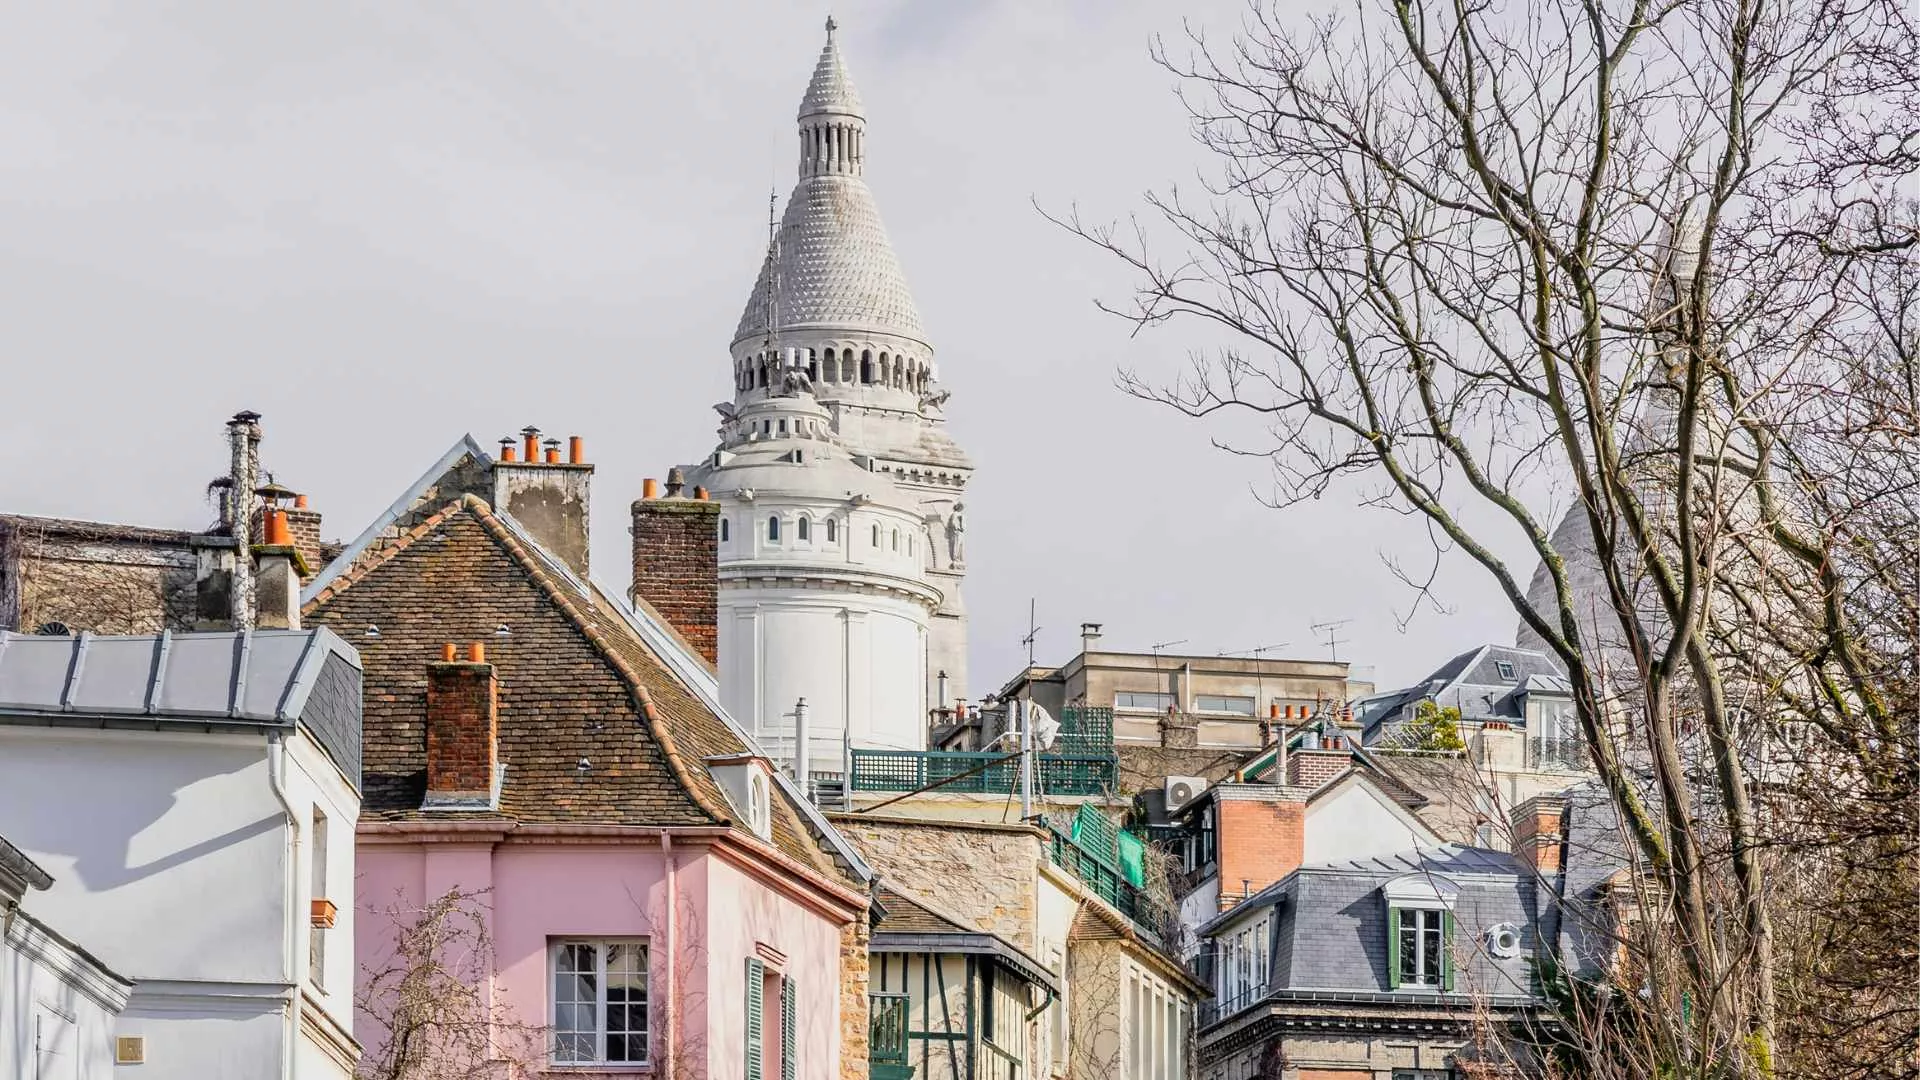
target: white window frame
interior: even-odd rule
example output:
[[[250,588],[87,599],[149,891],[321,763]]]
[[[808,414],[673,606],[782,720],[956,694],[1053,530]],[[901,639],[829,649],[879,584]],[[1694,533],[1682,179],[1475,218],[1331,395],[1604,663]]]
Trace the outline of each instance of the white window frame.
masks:
[[[549,939],[546,971],[548,995],[547,1019],[552,1033],[549,1039],[548,1060],[553,1068],[627,1069],[643,1069],[651,1066],[651,1041],[653,1034],[652,992],[650,963],[652,957],[649,940],[643,937],[566,937]],[[642,1058],[638,1060],[609,1060],[606,1055],[608,1006],[607,950],[611,946],[635,946],[641,950],[640,974],[644,997],[641,1014],[645,1025]],[[595,967],[594,1030],[591,1034],[593,1053],[591,1058],[562,1057],[559,1040],[562,1030],[559,1021],[560,996],[558,992],[559,965],[563,948],[586,946],[594,949]],[[575,1035],[583,1033],[569,1027],[566,1034]]]
[[[1162,713],[1176,705],[1176,696],[1170,693],[1159,691],[1129,691],[1124,690],[1114,692],[1114,708],[1118,711],[1153,713]],[[1146,697],[1158,700],[1163,704],[1151,706],[1145,706],[1130,704],[1122,704],[1121,700],[1126,697]]]
[[[1254,696],[1210,694],[1194,696],[1194,708],[1196,712],[1220,715],[1227,715],[1251,718],[1257,714],[1257,700]],[[1244,708],[1234,705],[1227,707],[1220,707],[1222,703],[1244,703]],[[1215,703],[1215,707],[1209,707],[1209,702]]]
[[[1446,965],[1445,951],[1448,943],[1445,938],[1446,909],[1438,907],[1401,907],[1399,916],[1402,941],[1399,947],[1400,970],[1394,974],[1398,988],[1438,992],[1443,988]],[[1428,938],[1433,939],[1437,947],[1432,951],[1438,969],[1427,971],[1428,950],[1423,946]],[[1405,939],[1410,930],[1413,936],[1412,967],[1408,966],[1409,955]]]
[[[1186,1073],[1184,1033],[1190,1023],[1189,1004],[1170,984],[1129,960],[1123,983],[1125,990],[1121,1004],[1121,1027],[1127,1034],[1122,1047],[1121,1080],[1184,1080]]]

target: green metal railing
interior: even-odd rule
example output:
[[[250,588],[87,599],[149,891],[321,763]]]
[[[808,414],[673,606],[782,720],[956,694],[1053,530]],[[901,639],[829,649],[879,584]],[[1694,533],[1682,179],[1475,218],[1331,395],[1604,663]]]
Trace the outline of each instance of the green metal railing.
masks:
[[[870,1009],[869,1056],[870,1063],[880,1065],[905,1065],[908,1060],[908,1037],[909,995],[905,993],[870,992],[868,996]]]
[[[969,794],[1006,794],[1019,789],[1019,757],[1000,752],[904,751],[854,749],[852,753],[852,789],[861,792],[912,792],[938,784],[941,792]],[[1118,777],[1117,758],[1110,752],[1094,755],[1036,754],[1035,795],[1100,795],[1114,791]]]
[[[1106,864],[1092,852],[1075,843],[1069,836],[1049,822],[1050,855],[1053,862],[1074,875],[1098,896],[1116,909],[1142,931],[1158,940],[1173,923],[1171,910],[1145,891],[1129,883],[1116,867]]]

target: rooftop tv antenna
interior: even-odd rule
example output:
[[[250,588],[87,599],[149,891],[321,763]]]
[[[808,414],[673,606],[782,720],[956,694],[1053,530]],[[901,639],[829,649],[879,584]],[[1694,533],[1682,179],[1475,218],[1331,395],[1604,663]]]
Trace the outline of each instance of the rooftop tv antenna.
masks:
[[[1338,663],[1338,645],[1349,643],[1349,639],[1341,638],[1336,636],[1339,629],[1350,623],[1352,619],[1341,619],[1312,624],[1312,628],[1317,634],[1324,635],[1324,643],[1329,649],[1332,660]]]

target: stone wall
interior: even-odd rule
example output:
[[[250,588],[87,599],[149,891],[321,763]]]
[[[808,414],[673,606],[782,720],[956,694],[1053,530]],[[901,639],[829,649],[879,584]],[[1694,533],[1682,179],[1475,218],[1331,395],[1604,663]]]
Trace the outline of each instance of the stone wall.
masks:
[[[870,1045],[869,1047],[870,925],[864,913],[856,921],[842,929],[840,944],[840,1080],[868,1080]]]
[[[866,815],[831,814],[834,823],[886,879],[896,883],[907,895],[924,897],[946,915],[999,936],[1032,955],[1038,955],[1037,866],[1044,857],[1042,832],[1025,826],[917,820]]]
[[[107,634],[134,634],[191,628],[194,616],[196,565],[189,534],[33,518],[0,518],[0,628],[30,633],[46,623],[64,623],[73,630]]]

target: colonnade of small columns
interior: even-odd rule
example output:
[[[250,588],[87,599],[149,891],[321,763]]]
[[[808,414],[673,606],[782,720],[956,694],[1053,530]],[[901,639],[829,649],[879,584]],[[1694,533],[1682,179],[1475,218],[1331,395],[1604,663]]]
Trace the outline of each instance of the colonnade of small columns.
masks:
[[[828,174],[860,175],[864,154],[864,131],[860,124],[853,122],[819,122],[806,125],[800,129],[802,175],[813,176]]]
[[[849,385],[875,385],[917,393],[925,392],[932,383],[931,366],[915,357],[868,349],[826,348],[821,350],[800,349],[809,378],[816,384]],[[780,377],[780,354],[775,350],[755,354],[736,364],[735,390],[743,391],[777,385]]]

